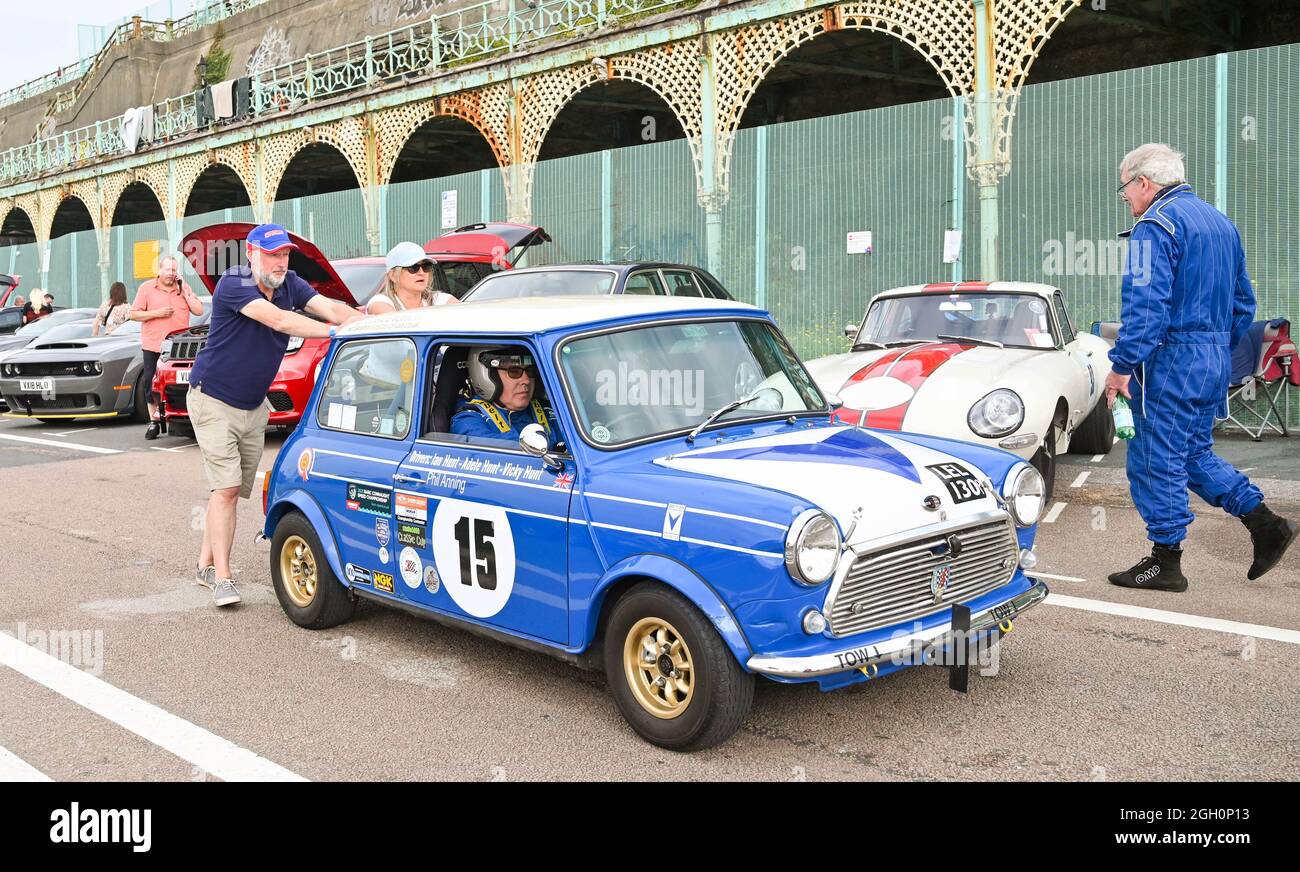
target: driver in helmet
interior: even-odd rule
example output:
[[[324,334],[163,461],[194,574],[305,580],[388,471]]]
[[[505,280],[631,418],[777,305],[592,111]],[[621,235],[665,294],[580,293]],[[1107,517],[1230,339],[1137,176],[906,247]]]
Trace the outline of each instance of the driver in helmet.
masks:
[[[479,438],[509,440],[517,443],[524,428],[533,423],[541,424],[553,444],[557,442],[554,419],[536,396],[539,376],[535,361],[527,350],[519,347],[479,347],[469,349],[467,363],[470,385],[474,395],[470,400],[463,400],[451,419],[452,434]]]

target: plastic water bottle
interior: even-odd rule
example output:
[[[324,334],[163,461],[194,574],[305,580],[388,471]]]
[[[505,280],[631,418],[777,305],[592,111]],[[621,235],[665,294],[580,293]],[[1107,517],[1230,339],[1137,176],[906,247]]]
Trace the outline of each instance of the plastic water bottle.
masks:
[[[1132,411],[1126,399],[1122,396],[1117,396],[1112,410],[1115,426],[1116,436],[1122,440],[1131,440],[1135,435],[1135,430]]]

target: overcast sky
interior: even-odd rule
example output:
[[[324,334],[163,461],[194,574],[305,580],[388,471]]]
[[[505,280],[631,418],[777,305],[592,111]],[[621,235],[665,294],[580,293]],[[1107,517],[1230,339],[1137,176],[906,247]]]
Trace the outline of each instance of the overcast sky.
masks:
[[[140,12],[149,5],[159,20],[167,18],[168,0],[151,4],[144,0],[8,0],[4,4],[4,44],[0,52],[0,92],[75,62],[80,57],[77,24],[103,26]],[[172,0],[177,16],[194,7],[194,0]]]

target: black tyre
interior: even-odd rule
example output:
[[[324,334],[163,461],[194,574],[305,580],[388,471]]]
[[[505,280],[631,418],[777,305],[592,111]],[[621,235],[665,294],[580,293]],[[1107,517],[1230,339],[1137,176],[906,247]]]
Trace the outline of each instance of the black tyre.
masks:
[[[1056,460],[1056,446],[1057,438],[1063,429],[1064,421],[1058,416],[1052,423],[1044,437],[1043,443],[1039,450],[1031,457],[1030,462],[1040,473],[1044,480],[1044,503],[1050,502],[1054,491],[1055,478],[1057,465]]]
[[[714,627],[693,604],[677,592],[657,583],[644,582],[631,589],[615,603],[604,628],[604,659],[607,679],[618,709],[635,731],[649,742],[674,751],[690,752],[710,747],[728,739],[745,721],[754,697],[754,676],[744,671]]]
[[[136,422],[149,422],[148,397],[149,386],[145,385],[142,371],[135,381],[132,392],[131,419]]]
[[[1069,452],[1073,454],[1102,455],[1109,453],[1114,443],[1115,433],[1114,418],[1103,397],[1071,437]]]
[[[270,568],[276,595],[285,613],[296,624],[307,629],[324,629],[344,623],[351,618],[355,605],[352,593],[342,585],[330,568],[315,530],[302,514],[292,510],[282,518],[276,528],[271,545]]]

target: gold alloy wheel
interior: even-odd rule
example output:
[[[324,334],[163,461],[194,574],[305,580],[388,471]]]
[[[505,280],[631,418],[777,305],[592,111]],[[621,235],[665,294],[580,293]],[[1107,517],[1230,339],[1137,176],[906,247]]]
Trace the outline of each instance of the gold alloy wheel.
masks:
[[[307,608],[312,604],[317,590],[318,577],[316,559],[309,544],[301,536],[293,535],[286,539],[282,547],[280,562],[281,578],[286,592],[292,602],[299,608]]]
[[[627,681],[637,702],[649,713],[660,719],[673,719],[685,712],[691,701],[695,684],[691,654],[682,636],[671,624],[659,618],[649,617],[639,620],[627,633],[624,648],[624,668]]]

